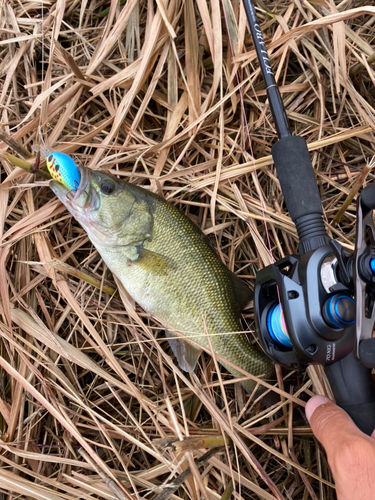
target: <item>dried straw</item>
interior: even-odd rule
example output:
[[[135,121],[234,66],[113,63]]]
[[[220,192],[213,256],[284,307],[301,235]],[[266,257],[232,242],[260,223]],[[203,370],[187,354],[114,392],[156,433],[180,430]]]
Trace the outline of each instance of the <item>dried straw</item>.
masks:
[[[208,236],[225,264],[252,288],[256,271],[271,261],[265,230],[266,222],[275,260],[296,251],[296,232],[286,210],[270,154],[276,135],[241,1],[169,0],[120,2],[59,0],[48,2],[25,0],[1,3],[0,66],[1,143],[0,226],[0,432],[0,490],[3,498],[48,499],[212,498],[279,499],[335,499],[335,494],[327,461],[304,419],[303,406],[313,391],[330,391],[322,369],[290,373],[279,368],[273,384],[260,383],[282,395],[281,403],[266,410],[252,398],[205,352],[194,375],[188,376],[178,368],[158,323],[128,300],[120,301],[115,282],[83,231],[43,182],[29,171],[35,161],[31,147],[40,144],[39,123],[47,147],[72,154],[79,164],[109,171],[159,193],[194,220]],[[374,146],[374,8],[354,3],[306,2],[258,3],[259,18],[293,131],[307,139],[319,184],[328,231],[348,249],[353,249],[356,217],[355,202],[360,187],[374,180],[372,157]],[[245,113],[249,121],[253,159],[250,152],[239,92],[243,93]],[[243,317],[244,328],[254,331],[253,312],[250,308]],[[185,445],[174,447],[166,437]],[[19,144],[9,146],[9,136]],[[256,171],[260,189],[255,188]]]

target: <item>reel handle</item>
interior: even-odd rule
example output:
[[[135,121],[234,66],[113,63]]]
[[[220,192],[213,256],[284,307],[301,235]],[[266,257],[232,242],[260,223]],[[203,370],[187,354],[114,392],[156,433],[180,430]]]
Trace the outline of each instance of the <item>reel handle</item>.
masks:
[[[375,428],[375,386],[371,375],[372,369],[375,365],[375,340],[372,335],[375,318],[375,308],[373,307],[374,289],[371,283],[373,279],[369,263],[374,249],[374,235],[375,231],[372,211],[375,207],[375,184],[371,184],[362,191],[357,203],[357,224],[356,247],[352,266],[348,267],[347,271],[354,272],[355,305],[356,309],[355,336],[354,350],[347,356],[334,364],[326,366],[325,370],[337,403],[342,408],[347,412],[357,426],[366,434],[371,435]],[[367,266],[363,266],[364,258],[366,262]],[[345,263],[341,264],[345,267]]]
[[[356,358],[369,368],[375,368],[375,338],[373,338],[373,332],[375,320],[375,228],[373,214],[373,210],[375,207],[375,184],[373,183],[366,187],[358,198],[357,203],[357,212],[356,245],[354,256],[353,274],[355,291],[356,309],[356,338],[354,351]]]

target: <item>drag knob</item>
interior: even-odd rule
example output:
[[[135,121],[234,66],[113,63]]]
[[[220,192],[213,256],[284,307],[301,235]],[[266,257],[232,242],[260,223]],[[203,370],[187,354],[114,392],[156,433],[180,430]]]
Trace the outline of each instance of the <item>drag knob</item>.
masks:
[[[336,294],[328,299],[325,303],[323,307],[323,315],[325,320],[328,325],[332,327],[337,329],[341,329],[346,328],[353,324],[355,320],[355,307],[354,300],[350,296],[341,294]]]

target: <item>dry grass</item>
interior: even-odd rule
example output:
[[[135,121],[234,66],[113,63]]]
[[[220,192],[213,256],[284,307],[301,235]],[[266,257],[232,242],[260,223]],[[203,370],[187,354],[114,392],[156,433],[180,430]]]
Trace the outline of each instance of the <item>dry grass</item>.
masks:
[[[283,416],[260,407],[224,371],[219,379],[211,356],[203,355],[197,373],[190,377],[178,369],[159,326],[142,311],[120,303],[114,281],[80,227],[53,196],[45,182],[4,160],[12,150],[2,141],[0,200],[0,329],[2,337],[0,357],[0,484],[1,498],[50,499],[198,498],[293,499],[335,499],[325,456],[313,438],[300,409],[313,390],[326,390],[322,370],[288,374],[278,369],[277,389],[284,394]],[[117,2],[60,0],[44,2],[28,0],[1,3],[0,79],[1,130],[29,150],[40,142],[39,121],[47,147],[70,153],[79,164],[110,171],[160,194],[191,217],[207,234],[225,263],[251,286],[257,269],[270,262],[264,223],[266,218],[274,259],[296,250],[296,231],[287,214],[270,155],[276,135],[240,1],[169,0]],[[336,5],[326,0],[260,3],[259,17],[293,130],[308,141],[322,196],[328,231],[350,250],[355,236],[355,197],[360,186],[373,180],[373,170],[366,167],[374,149],[374,8],[346,0]],[[252,159],[238,90],[240,86],[251,135]],[[250,331],[254,328],[251,309],[243,318]],[[235,65],[228,40],[235,52]]]

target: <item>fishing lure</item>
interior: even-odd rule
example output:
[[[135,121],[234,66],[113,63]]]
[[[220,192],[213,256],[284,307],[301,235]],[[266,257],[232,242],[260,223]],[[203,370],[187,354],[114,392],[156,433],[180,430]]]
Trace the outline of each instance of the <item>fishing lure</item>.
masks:
[[[70,191],[76,191],[80,183],[80,173],[77,166],[74,161],[71,157],[64,153],[58,152],[50,152],[45,158],[47,167],[53,179],[54,179]]]

